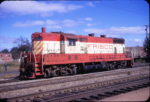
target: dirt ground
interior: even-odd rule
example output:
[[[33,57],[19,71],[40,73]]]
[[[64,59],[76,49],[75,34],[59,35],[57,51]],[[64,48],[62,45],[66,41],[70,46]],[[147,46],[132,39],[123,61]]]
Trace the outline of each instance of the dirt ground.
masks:
[[[113,101],[114,102],[118,101],[121,102],[119,101],[130,102],[128,101],[141,102],[142,101],[143,102],[147,101],[148,102],[148,100],[150,97],[150,87],[146,88],[144,88],[137,90],[126,93],[125,93],[118,95],[106,98],[98,102],[100,102],[107,101],[105,102]]]

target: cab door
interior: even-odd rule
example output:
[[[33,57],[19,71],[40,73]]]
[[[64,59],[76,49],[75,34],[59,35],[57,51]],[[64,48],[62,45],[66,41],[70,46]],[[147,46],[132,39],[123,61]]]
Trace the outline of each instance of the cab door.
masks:
[[[60,46],[60,53],[65,53],[65,44],[64,37],[65,36],[61,35]]]
[[[80,41],[80,52],[83,53],[88,53],[87,48],[87,38],[81,38],[79,39]]]

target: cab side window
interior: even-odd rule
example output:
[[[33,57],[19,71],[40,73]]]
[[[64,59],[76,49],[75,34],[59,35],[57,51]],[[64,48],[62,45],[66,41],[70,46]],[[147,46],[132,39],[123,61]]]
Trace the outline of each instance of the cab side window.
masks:
[[[69,46],[76,46],[76,41],[78,40],[74,39],[68,39]]]

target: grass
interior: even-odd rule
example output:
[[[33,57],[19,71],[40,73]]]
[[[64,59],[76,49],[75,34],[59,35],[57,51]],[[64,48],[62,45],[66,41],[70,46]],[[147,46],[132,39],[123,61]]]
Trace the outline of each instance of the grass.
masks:
[[[6,72],[18,71],[19,69],[19,65],[21,64],[17,61],[15,61],[7,63],[7,71],[5,71],[5,69],[4,64],[0,64],[0,72],[1,76],[0,74],[0,79],[4,79],[17,77],[18,75],[18,73],[8,73]]]
[[[18,61],[15,61],[7,63],[7,71],[15,71],[19,70],[19,65],[20,65]],[[5,69],[4,64],[0,64],[0,73],[6,72],[5,71]]]

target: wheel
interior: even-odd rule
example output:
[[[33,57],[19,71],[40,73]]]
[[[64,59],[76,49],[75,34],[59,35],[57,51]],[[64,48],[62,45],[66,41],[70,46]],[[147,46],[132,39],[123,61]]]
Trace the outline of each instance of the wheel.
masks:
[[[123,69],[127,68],[127,64],[128,63],[124,62],[123,61],[122,66]]]
[[[70,68],[67,69],[68,75],[72,75],[73,74],[73,70]]]
[[[113,64],[109,64],[109,70],[112,70],[113,68]]]
[[[67,67],[63,67],[59,69],[62,69],[60,70],[60,74],[61,76],[65,76],[68,75],[67,69],[69,69]]]
[[[73,74],[77,74],[77,67],[74,67],[72,70]]]
[[[57,69],[53,70],[51,74],[52,74],[52,77],[55,77],[60,75],[60,74],[59,70],[55,70]]]
[[[119,65],[118,64],[117,69],[122,69],[122,67],[123,66]]]
[[[109,65],[106,69],[108,72],[110,69]]]
[[[110,64],[109,63],[105,63],[105,68],[108,72],[110,69]]]
[[[44,72],[44,76],[45,78],[49,77],[48,70],[47,68]]]

